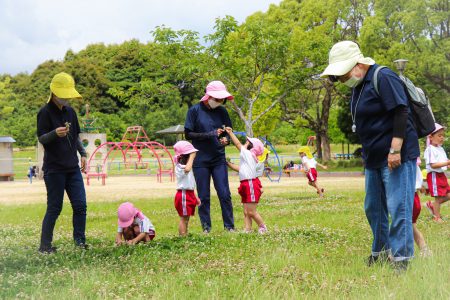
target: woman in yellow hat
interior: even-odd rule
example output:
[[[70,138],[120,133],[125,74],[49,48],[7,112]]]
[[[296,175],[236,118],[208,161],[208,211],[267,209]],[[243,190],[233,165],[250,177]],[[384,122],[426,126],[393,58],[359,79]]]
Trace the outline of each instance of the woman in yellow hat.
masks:
[[[324,189],[319,187],[317,183],[317,173],[316,166],[318,165],[324,169],[327,169],[327,166],[318,163],[312,155],[308,146],[303,146],[299,148],[298,152],[301,158],[303,167],[305,171],[306,175],[308,179],[308,184],[316,189],[320,197],[323,197]]]
[[[73,214],[73,236],[75,244],[82,249],[87,249],[85,233],[86,221],[86,195],[81,171],[84,171],[86,163],[86,152],[79,138],[80,128],[76,112],[68,105],[67,100],[81,98],[75,87],[74,79],[69,74],[62,72],[55,75],[50,84],[51,93],[46,105],[41,108],[37,116],[37,133],[38,139],[45,149],[43,165],[44,177],[47,193],[47,209],[42,223],[41,240],[39,251],[48,254],[56,252],[56,247],[52,246],[54,226],[63,206],[64,191],[66,192],[71,203]],[[81,157],[81,167],[80,169],[77,151]]]

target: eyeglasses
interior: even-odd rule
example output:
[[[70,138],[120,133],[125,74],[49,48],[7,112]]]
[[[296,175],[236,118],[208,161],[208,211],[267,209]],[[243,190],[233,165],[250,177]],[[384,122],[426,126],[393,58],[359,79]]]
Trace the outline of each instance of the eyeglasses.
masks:
[[[330,75],[328,77],[331,82],[336,82],[338,81],[340,76]]]

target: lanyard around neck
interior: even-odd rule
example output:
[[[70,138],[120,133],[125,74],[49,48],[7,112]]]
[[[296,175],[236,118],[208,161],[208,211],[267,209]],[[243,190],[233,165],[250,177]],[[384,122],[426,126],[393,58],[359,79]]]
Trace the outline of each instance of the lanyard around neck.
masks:
[[[362,92],[363,91],[365,86],[365,81],[361,89],[357,100],[356,103],[354,111],[353,110],[354,94],[355,94],[353,89],[351,104],[351,108],[352,126],[352,132],[356,132],[356,113],[357,107],[359,103]]]

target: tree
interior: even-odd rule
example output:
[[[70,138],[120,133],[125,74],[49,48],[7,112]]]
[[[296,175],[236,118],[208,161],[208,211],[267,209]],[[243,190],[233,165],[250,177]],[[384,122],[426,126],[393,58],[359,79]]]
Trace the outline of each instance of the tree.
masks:
[[[214,58],[214,77],[223,79],[235,95],[235,101],[232,102],[233,108],[245,125],[245,130],[248,136],[254,136],[254,124],[261,120],[267,113],[278,106],[278,112],[274,111],[272,118],[266,117],[266,121],[272,120],[272,124],[267,128],[273,128],[276,122],[275,116],[279,116],[279,102],[287,95],[287,91],[276,85],[280,82],[279,77],[283,76],[285,66],[287,62],[287,50],[290,38],[289,27],[277,21],[283,19],[279,16],[260,13],[249,16],[244,24],[238,26],[236,20],[230,16],[216,20],[215,33],[206,37],[211,44],[208,50]],[[269,130],[262,130],[261,133],[267,132]]]

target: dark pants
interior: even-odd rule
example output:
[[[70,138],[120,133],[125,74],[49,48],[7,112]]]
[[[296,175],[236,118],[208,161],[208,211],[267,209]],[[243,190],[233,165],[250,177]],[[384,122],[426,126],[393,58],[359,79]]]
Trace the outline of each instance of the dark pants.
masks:
[[[210,167],[193,168],[193,170],[196,182],[198,195],[201,201],[201,206],[199,206],[198,212],[203,230],[211,230],[210,204],[210,179],[212,175],[214,185],[220,202],[222,212],[222,216],[225,229],[234,229],[234,222],[232,202],[228,179],[228,167],[224,164]]]
[[[64,190],[67,193],[73,210],[73,237],[76,244],[85,243],[86,212],[87,208],[86,203],[86,197],[83,180],[81,173],[78,169],[77,171],[65,173],[52,173],[43,175],[47,191],[47,210],[42,224],[41,243],[41,248],[47,248],[51,246],[53,238],[53,232],[57,218],[59,217],[63,204]]]

